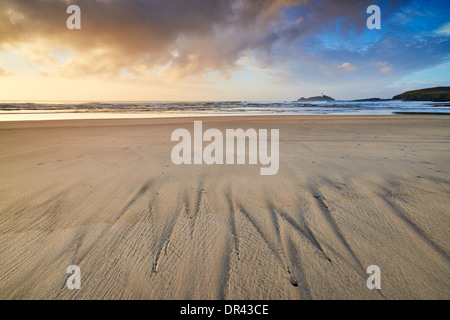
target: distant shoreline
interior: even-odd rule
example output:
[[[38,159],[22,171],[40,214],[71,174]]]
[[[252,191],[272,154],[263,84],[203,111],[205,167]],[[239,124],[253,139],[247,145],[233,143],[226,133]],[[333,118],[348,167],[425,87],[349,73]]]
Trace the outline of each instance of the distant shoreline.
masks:
[[[435,87],[422,89],[417,90],[407,91],[401,94],[396,95],[391,99],[372,98],[368,98],[352,100],[342,100],[340,101],[361,102],[371,102],[396,101],[409,101],[411,102],[416,101],[427,102],[425,101],[436,102],[450,102],[450,87]],[[303,97],[297,100],[299,102],[307,102],[338,101],[333,98],[322,94],[322,96],[318,96],[306,98]]]
[[[168,103],[114,103],[62,104],[57,105],[39,104],[0,104],[0,121],[66,120],[71,119],[112,119],[189,117],[204,116],[208,117],[217,116],[297,115],[384,115],[407,114],[431,114],[448,115],[450,111],[450,103],[420,102],[409,102],[392,100],[372,101],[293,102],[210,102],[194,103],[190,102]]]

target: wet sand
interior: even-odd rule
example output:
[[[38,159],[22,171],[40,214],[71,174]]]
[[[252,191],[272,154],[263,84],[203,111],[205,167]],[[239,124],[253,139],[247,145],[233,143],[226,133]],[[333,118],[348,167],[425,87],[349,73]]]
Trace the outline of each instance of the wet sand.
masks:
[[[204,128],[280,129],[280,169],[275,176],[260,176],[260,165],[173,165],[170,155],[175,142],[170,141],[172,130],[179,128],[193,129],[193,118],[0,122],[0,299],[450,299],[450,184],[450,116],[398,116],[283,116],[213,117],[201,118]],[[69,290],[66,286],[68,265],[78,265],[81,270],[81,290]],[[368,290],[366,268],[377,264],[381,270],[381,290]]]

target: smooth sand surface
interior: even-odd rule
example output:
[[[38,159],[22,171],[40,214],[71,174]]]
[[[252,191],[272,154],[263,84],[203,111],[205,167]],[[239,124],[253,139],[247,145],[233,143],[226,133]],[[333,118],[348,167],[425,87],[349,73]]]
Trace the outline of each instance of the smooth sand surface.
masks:
[[[169,140],[175,128],[193,128],[193,119],[75,120],[74,121],[0,122],[0,299],[402,299],[450,299],[450,293],[450,208],[450,116],[251,116],[203,118],[203,128],[230,128],[280,129],[280,169],[276,176],[259,176],[260,165],[173,165],[170,155],[174,143]],[[68,265],[78,265],[81,269],[81,290],[69,290],[66,286]],[[377,264],[381,270],[381,290],[368,290],[366,268]]]

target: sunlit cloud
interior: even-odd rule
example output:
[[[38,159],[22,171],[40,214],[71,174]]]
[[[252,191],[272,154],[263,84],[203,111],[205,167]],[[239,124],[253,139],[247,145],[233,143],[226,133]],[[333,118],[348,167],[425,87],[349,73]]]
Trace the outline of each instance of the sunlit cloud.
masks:
[[[1,5],[0,17],[2,24],[0,31],[0,48],[6,48],[31,63],[38,64],[48,63],[50,73],[71,77],[78,75],[83,76],[95,75],[103,77],[118,77],[125,70],[139,78],[158,70],[160,75],[175,77],[185,77],[217,70],[227,79],[238,68],[237,61],[248,50],[256,49],[269,50],[276,38],[271,39],[270,26],[280,15],[280,7],[294,5],[305,1],[212,1],[208,0],[184,1],[118,1],[80,0],[74,2],[82,8],[83,29],[75,32],[65,28],[65,11],[67,3],[63,1],[36,0],[32,2],[25,0],[5,0]],[[65,49],[70,53],[65,64],[56,68],[51,52],[53,48]]]
[[[352,72],[357,70],[357,67],[348,62],[346,62],[344,63],[337,68],[348,72]]]
[[[387,74],[391,72],[392,70],[392,66],[386,61],[377,61],[379,62],[371,63],[370,65],[378,68],[381,73]]]

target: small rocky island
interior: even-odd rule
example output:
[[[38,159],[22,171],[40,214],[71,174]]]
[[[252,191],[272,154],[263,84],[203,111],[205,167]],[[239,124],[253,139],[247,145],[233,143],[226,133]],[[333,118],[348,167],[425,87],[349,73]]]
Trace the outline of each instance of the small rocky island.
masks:
[[[302,97],[296,101],[300,102],[310,102],[317,101],[321,102],[326,101],[335,101],[335,99],[333,98],[322,94],[321,96],[320,96],[311,97],[307,98]]]

